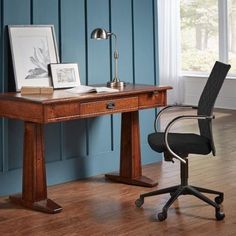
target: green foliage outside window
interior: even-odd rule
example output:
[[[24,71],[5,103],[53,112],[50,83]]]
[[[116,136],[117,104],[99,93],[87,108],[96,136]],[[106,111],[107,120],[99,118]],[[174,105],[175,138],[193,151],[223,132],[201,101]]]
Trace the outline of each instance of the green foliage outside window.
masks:
[[[181,6],[181,37],[182,69],[183,71],[192,72],[209,72],[215,60],[219,60],[219,21],[218,0],[180,0]],[[236,0],[230,0],[227,2],[228,6],[228,33],[229,31],[228,40],[228,54],[229,62],[232,66],[231,73],[232,71],[236,72]]]

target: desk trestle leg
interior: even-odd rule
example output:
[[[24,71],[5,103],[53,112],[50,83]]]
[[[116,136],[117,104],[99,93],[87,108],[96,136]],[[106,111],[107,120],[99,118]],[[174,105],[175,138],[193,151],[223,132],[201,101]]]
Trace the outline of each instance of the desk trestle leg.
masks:
[[[29,122],[25,122],[24,139],[24,150],[23,173],[23,179],[22,194],[15,195],[10,197],[11,201],[15,203],[19,204],[32,209],[49,213],[59,213],[63,208],[51,200],[47,198],[47,193],[46,176],[44,156],[44,143],[43,128],[41,124],[38,124]]]
[[[150,179],[142,175],[140,143],[139,120],[138,111],[133,111],[135,112],[122,113],[121,136],[120,164],[120,172],[112,174],[106,174],[106,178],[115,181],[133,185],[137,185],[141,186],[150,187],[156,186],[158,183],[153,181]]]

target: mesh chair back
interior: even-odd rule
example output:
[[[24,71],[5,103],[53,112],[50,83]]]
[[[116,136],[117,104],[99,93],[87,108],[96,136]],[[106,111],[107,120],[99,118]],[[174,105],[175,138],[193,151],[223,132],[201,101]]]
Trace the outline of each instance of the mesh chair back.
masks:
[[[228,72],[231,66],[220,62],[216,61],[205,86],[199,100],[198,105],[198,115],[205,115],[210,116],[212,115],[215,102],[221,88]],[[215,150],[213,141],[212,130],[212,124],[211,120],[199,120],[198,122],[201,135],[206,137],[210,139],[212,143],[212,147],[213,155],[215,155]]]

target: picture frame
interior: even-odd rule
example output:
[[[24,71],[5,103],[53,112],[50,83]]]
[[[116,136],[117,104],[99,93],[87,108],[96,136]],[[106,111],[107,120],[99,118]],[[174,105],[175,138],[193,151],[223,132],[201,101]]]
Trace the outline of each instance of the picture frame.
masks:
[[[78,64],[74,63],[62,63],[60,64],[50,64],[50,69],[52,77],[53,85],[53,86],[55,89],[62,88],[75,87],[81,85],[80,80]]]
[[[15,79],[16,91],[20,91],[22,86],[42,86],[47,87],[52,85],[51,78],[49,74],[49,70],[48,65],[51,63],[59,63],[59,59],[56,40],[54,26],[52,25],[9,25],[8,28],[12,58],[14,74]]]

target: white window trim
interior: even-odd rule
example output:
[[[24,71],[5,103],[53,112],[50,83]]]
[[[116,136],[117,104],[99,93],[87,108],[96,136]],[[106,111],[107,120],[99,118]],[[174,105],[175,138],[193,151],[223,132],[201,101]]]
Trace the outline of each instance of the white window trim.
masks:
[[[204,79],[209,77],[209,74],[205,73],[206,74],[195,74],[191,73],[187,74],[186,73],[182,73],[181,76],[183,78],[204,78]],[[225,78],[228,80],[235,80],[236,78],[236,76],[232,75],[230,75]]]
[[[219,60],[225,63],[228,63],[228,24],[228,15],[227,0],[218,0],[218,4],[219,20]]]

